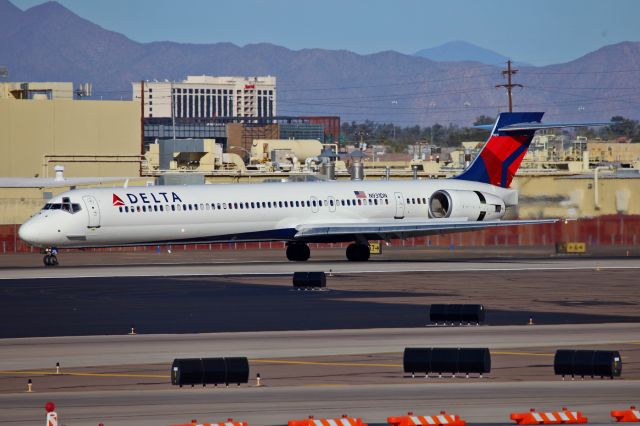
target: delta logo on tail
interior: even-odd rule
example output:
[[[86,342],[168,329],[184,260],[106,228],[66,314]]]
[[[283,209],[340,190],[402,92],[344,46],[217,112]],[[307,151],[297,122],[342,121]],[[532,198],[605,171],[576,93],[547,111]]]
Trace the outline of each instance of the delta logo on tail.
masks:
[[[114,193],[113,196],[113,206],[124,206],[125,204],[121,198],[119,197]]]

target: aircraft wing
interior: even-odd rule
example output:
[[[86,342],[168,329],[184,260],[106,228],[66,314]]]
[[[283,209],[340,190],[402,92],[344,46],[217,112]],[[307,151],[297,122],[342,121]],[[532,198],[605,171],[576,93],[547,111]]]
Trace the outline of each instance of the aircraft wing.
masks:
[[[310,240],[328,240],[334,237],[345,237],[352,236],[372,240],[384,240],[394,238],[405,238],[417,236],[443,234],[457,232],[471,231],[497,227],[537,224],[555,223],[563,219],[520,220],[470,221],[463,219],[428,219],[430,220],[403,222],[394,221],[372,222],[361,222],[333,224],[316,224],[300,225],[296,227],[297,231],[293,238],[301,241]]]

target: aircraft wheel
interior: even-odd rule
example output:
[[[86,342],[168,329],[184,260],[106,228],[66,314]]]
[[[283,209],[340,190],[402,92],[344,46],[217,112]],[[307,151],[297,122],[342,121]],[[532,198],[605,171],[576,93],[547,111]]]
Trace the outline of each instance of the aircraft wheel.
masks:
[[[310,250],[307,244],[301,243],[293,243],[287,245],[286,252],[287,259],[291,261],[307,261],[310,257]]]
[[[369,260],[370,254],[369,246],[366,244],[361,244],[353,243],[348,246],[346,252],[346,256],[349,261],[363,262]]]

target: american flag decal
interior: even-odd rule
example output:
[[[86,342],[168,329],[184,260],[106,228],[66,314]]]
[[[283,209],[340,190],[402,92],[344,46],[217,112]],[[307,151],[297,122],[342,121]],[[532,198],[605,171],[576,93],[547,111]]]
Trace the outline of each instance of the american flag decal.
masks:
[[[354,191],[356,198],[361,199],[365,199],[367,197],[365,192],[363,191]]]

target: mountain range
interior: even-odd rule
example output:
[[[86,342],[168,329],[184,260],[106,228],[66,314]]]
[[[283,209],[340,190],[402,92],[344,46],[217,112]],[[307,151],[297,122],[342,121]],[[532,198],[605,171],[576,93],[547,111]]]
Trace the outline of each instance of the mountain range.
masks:
[[[490,65],[501,65],[507,62],[508,57],[465,41],[452,41],[432,48],[422,49],[413,55],[437,61],[445,62],[460,61],[472,61]]]
[[[399,125],[446,123],[469,125],[481,114],[492,116],[506,108],[507,98],[504,89],[494,87],[505,82],[501,76],[502,66],[482,64],[480,59],[460,61],[437,61],[419,56],[390,51],[364,55],[344,50],[307,49],[293,50],[267,43],[238,46],[231,43],[191,44],[168,42],[140,43],[81,18],[55,1],[47,2],[23,11],[7,0],[0,1],[0,64],[9,67],[10,81],[57,81],[92,82],[94,99],[132,99],[132,81],[149,80],[182,80],[188,75],[276,75],[278,80],[277,115],[339,115],[344,120],[393,122]],[[640,42],[624,42],[606,46],[570,62],[540,67],[519,65],[513,82],[524,84],[524,89],[514,89],[514,110],[547,110],[547,120],[608,120],[613,114],[640,119]]]

